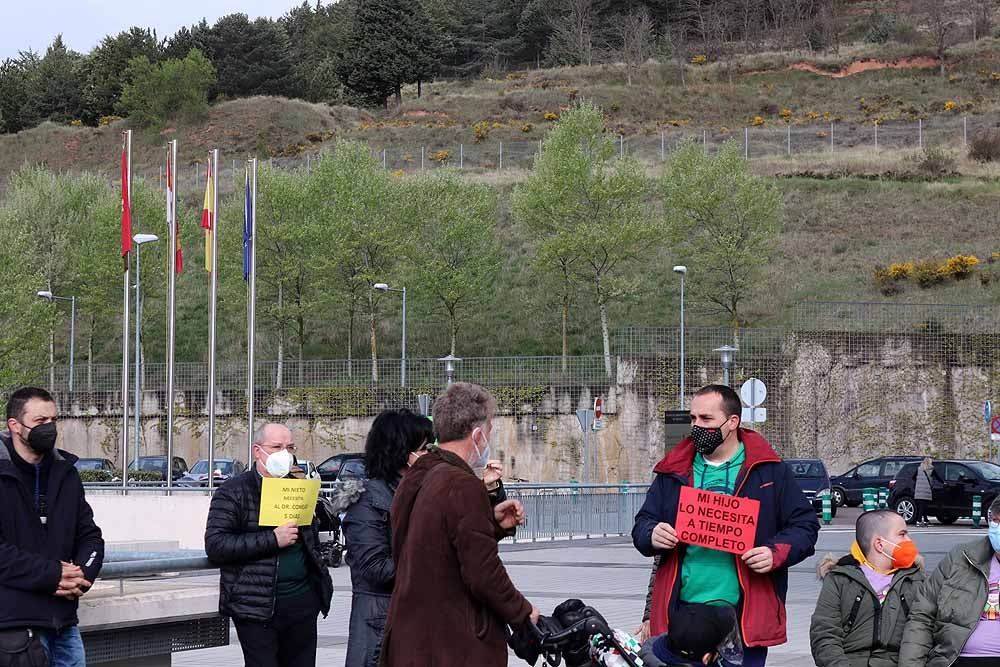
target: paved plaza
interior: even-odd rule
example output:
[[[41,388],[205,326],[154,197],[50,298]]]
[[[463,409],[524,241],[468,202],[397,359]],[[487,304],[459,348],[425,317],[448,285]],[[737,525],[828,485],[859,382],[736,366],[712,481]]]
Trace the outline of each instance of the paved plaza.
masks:
[[[600,539],[534,544],[503,545],[500,553],[516,585],[545,613],[550,613],[557,604],[570,597],[578,597],[598,609],[613,626],[632,630],[641,618],[651,562],[636,552],[627,538]],[[777,667],[801,667],[813,664],[809,653],[808,632],[810,618],[820,586],[815,573],[816,562],[824,553],[846,554],[853,537],[853,524],[859,510],[843,510],[833,525],[822,528],[817,546],[817,555],[791,569],[788,598],[789,644],[772,649],[767,665]],[[333,607],[328,618],[320,621],[317,664],[322,667],[340,667],[345,662],[350,602],[350,582],[348,568],[332,569],[335,586]],[[914,538],[927,560],[928,569],[933,569],[951,547],[958,543],[986,535],[985,530],[973,530],[968,521],[960,521],[954,527],[935,526],[913,530]],[[230,631],[230,646],[174,654],[173,665],[213,667],[242,666],[243,660],[235,631]],[[514,666],[526,664],[512,656],[509,665]]]

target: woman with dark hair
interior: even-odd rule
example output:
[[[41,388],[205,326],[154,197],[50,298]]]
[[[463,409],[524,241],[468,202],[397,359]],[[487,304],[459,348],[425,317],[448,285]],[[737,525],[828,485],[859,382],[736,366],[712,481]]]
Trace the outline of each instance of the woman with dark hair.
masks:
[[[384,411],[375,420],[367,436],[365,447],[366,480],[364,490],[357,502],[348,508],[342,526],[346,544],[346,561],[350,568],[353,592],[346,665],[350,667],[374,667],[378,665],[384,627],[395,579],[395,568],[391,550],[391,536],[389,513],[395,491],[405,470],[423,454],[434,439],[431,420],[405,409]]]

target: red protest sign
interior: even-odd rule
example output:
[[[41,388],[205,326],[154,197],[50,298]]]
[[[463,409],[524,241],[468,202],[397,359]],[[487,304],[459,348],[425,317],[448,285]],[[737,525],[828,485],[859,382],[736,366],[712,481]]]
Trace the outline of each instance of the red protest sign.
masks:
[[[681,488],[676,524],[675,528],[680,542],[741,555],[754,547],[760,504],[758,500],[721,494],[686,486]]]

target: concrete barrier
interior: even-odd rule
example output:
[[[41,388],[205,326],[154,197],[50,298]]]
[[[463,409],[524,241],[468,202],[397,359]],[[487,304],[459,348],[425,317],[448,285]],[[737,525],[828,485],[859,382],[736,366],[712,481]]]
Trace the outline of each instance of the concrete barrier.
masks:
[[[140,542],[175,543],[180,549],[204,549],[204,535],[210,501],[207,495],[187,493],[164,494],[147,492],[130,492],[126,497],[109,491],[87,489],[87,499],[94,511],[96,524],[101,528],[106,542],[127,542],[133,544]]]

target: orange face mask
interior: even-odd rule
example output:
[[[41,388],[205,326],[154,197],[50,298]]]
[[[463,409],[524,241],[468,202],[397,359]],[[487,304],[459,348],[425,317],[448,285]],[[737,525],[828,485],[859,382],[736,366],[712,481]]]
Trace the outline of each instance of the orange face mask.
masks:
[[[913,565],[919,553],[916,544],[910,539],[899,544],[895,544],[883,539],[884,542],[893,545],[893,550],[891,554],[886,554],[897,568],[908,568]]]

